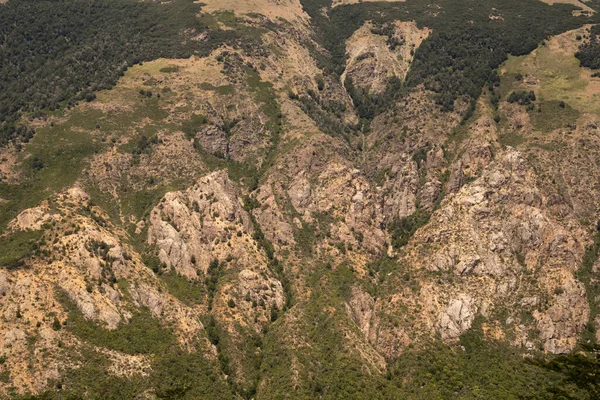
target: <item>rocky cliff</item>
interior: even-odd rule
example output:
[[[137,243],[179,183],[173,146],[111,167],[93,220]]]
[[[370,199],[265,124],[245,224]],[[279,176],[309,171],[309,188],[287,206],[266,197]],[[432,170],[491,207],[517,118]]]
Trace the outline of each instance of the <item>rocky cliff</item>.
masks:
[[[425,63],[419,49],[440,37],[411,10],[406,18],[382,22],[378,7],[370,19],[357,17],[339,55],[320,38],[311,6],[297,1],[206,2],[200,21],[224,34],[235,29],[257,39],[254,47],[231,42],[216,47],[208,56],[150,61],[129,68],[114,88],[97,92],[97,98],[44,118],[24,118],[38,129],[30,143],[2,148],[2,177],[3,231],[0,242],[0,390],[3,396],[31,393],[99,395],[88,377],[101,370],[104,381],[118,383],[112,398],[331,398],[346,392],[352,398],[377,392],[377,398],[452,398],[445,392],[410,393],[421,367],[400,364],[435,344],[460,358],[477,337],[533,375],[523,357],[546,359],[580,350],[600,339],[597,285],[600,213],[596,200],[600,194],[600,112],[585,101],[596,102],[595,78],[587,68],[572,68],[580,41],[589,39],[589,25],[552,36],[532,52],[507,59],[472,100],[463,92],[446,108],[439,78],[417,82],[412,67]],[[340,0],[321,10],[321,17],[339,18],[332,10],[356,10],[364,5]],[[574,100],[557,100],[557,86],[580,93]],[[552,59],[564,62],[563,75],[547,73]],[[458,385],[451,392],[467,398],[477,390]],[[328,58],[337,56],[345,60],[339,75]],[[423,15],[434,19],[445,6],[431,6]],[[413,368],[414,375],[398,375],[402,368]],[[520,92],[530,100],[512,101]],[[560,375],[544,375],[560,383]]]

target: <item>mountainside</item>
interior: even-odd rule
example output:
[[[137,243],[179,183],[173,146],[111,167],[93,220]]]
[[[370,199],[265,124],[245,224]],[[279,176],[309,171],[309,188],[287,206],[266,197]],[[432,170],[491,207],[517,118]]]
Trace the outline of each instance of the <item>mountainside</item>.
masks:
[[[599,2],[519,0],[354,1],[350,0],[223,0],[148,2],[125,0],[9,0],[0,5],[0,373],[0,397],[20,399],[338,399],[600,399],[600,94]]]

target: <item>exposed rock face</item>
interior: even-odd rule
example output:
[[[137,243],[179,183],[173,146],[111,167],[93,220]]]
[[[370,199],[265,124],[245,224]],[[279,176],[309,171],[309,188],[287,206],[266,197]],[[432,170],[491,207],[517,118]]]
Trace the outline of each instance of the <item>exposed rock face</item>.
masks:
[[[524,326],[540,330],[539,339],[546,351],[560,353],[572,350],[589,317],[589,308],[583,286],[575,280],[573,273],[581,261],[584,245],[580,239],[586,235],[578,229],[576,223],[567,219],[557,220],[545,208],[546,199],[537,187],[535,174],[520,152],[508,149],[483,171],[482,176],[446,199],[439,210],[435,211],[429,224],[417,233],[407,251],[406,261],[417,268],[439,273],[453,275],[452,283],[445,284],[429,295],[421,289],[420,299],[438,312],[434,325],[444,339],[453,339],[469,328],[475,316],[480,313],[491,319],[501,304],[509,304],[516,301],[519,293],[534,296],[540,292],[549,298],[547,308],[535,301],[530,301],[521,306],[535,319],[528,319],[513,310],[507,330],[514,324],[522,326],[513,328],[521,332]],[[535,278],[529,281],[522,280],[524,274]]]
[[[462,164],[459,160],[452,168],[447,185],[446,185],[448,193],[457,193],[462,186],[464,182]]]
[[[384,213],[389,219],[406,217],[414,213],[416,208],[418,181],[418,173],[417,166],[409,160],[402,160],[405,162],[392,166],[387,177],[388,179],[383,186],[382,191],[384,198]]]
[[[389,325],[385,320],[381,318],[383,309],[381,301],[375,299],[361,288],[353,287],[350,299],[345,305],[346,311],[360,330],[366,340],[386,358],[390,359],[399,355],[412,341],[404,327],[396,324]]]
[[[237,357],[232,367],[239,382],[248,382],[246,369],[251,355],[239,352],[250,335],[262,334],[262,329],[277,318],[277,313],[284,309],[286,302],[283,285],[274,275],[269,257],[261,246],[249,213],[244,208],[239,191],[229,178],[226,171],[217,171],[201,178],[191,187],[184,191],[167,193],[149,216],[148,243],[156,247],[160,261],[175,272],[192,280],[202,278],[205,282],[214,281],[211,297],[205,300],[213,318],[226,332],[225,336],[230,345],[226,352]],[[133,293],[134,299],[153,310],[158,318],[163,318],[164,314],[161,297],[154,287],[138,287]],[[184,307],[179,313],[187,312]]]
[[[174,192],[166,194],[162,201],[151,213],[148,231],[148,242],[158,247],[159,251],[158,256],[161,261],[178,273],[193,279],[197,278],[199,273],[206,274],[210,261],[215,258],[225,258],[228,254],[236,258],[240,264],[249,265],[257,263],[260,257],[259,250],[250,238],[254,230],[248,214],[244,209],[236,192],[225,171],[220,171],[208,175],[202,178],[192,187],[183,192]]]
[[[462,295],[459,299],[454,299],[448,304],[447,308],[440,313],[437,318],[437,327],[441,335],[442,339],[456,339],[464,332],[470,328],[477,312],[477,308],[473,303],[473,299],[467,295]]]
[[[48,207],[40,206],[31,209],[27,209],[20,213],[9,225],[9,229],[14,230],[38,230],[42,228],[43,224],[52,220],[52,216],[49,212]]]
[[[290,185],[288,193],[291,202],[295,209],[309,222],[318,214],[328,213],[333,215],[338,222],[331,225],[331,237],[354,243],[375,253],[381,253],[384,249],[385,235],[380,229],[383,218],[377,193],[372,192],[368,183],[360,171],[343,164],[331,163],[316,173],[317,185],[311,184],[305,175],[301,172]],[[360,244],[352,235],[352,231],[363,232],[363,239]]]
[[[252,324],[253,329],[258,329],[269,323],[271,316],[270,314],[271,310],[283,310],[285,303],[284,291],[281,282],[272,277],[265,277],[254,270],[244,269],[237,274],[237,287],[232,287],[232,294],[237,299],[236,306],[241,309],[247,321],[257,321]],[[267,312],[256,311],[256,304],[264,304]]]
[[[342,141],[320,134],[314,134],[305,145],[285,155],[281,162],[282,167],[275,171],[269,180],[257,190],[257,197],[264,205],[252,211],[265,234],[279,251],[293,250],[298,246],[303,246],[319,237],[314,243],[316,251],[320,254],[328,254],[339,259],[354,257],[354,252],[366,252],[370,254],[384,254],[387,250],[387,237],[383,227],[382,197],[379,191],[374,191],[362,171],[354,167],[339,152],[345,151]],[[338,247],[341,243],[347,243],[347,254]],[[304,232],[309,229],[315,232],[308,238]],[[361,254],[362,264],[367,260]]]
[[[569,352],[575,348],[579,335],[583,330],[588,322],[590,313],[588,304],[586,298],[586,291],[582,284],[574,280],[570,280],[554,290],[551,305],[544,313],[535,313],[538,328],[540,332],[540,338],[543,343],[544,350],[556,354]]]
[[[198,132],[196,136],[201,147],[210,154],[224,156],[229,153],[229,147],[227,138],[225,132],[214,125],[211,125]]]
[[[52,257],[37,256],[28,261],[28,269],[0,271],[0,304],[3,320],[0,324],[0,355],[7,357],[6,363],[13,384],[29,391],[40,391],[47,387],[47,379],[58,379],[65,368],[70,368],[74,357],[80,357],[78,348],[83,345],[72,333],[59,327],[69,317],[63,307],[64,298],[68,298],[85,319],[94,321],[104,329],[113,330],[128,323],[133,314],[146,308],[165,325],[171,325],[182,347],[191,350],[208,351],[206,347],[198,348],[198,337],[203,331],[198,312],[185,306],[162,289],[162,285],[155,275],[142,263],[139,255],[123,241],[124,233],[108,221],[108,217],[100,209],[89,202],[89,196],[76,186],[52,199],[51,206],[44,206],[24,211],[11,224],[14,230],[38,228],[39,221],[52,221],[43,232],[43,240],[50,245],[41,245]],[[109,369],[118,375],[148,374],[149,363],[145,358],[109,351]],[[117,280],[128,280],[130,289],[117,285]],[[34,336],[37,340],[27,343],[25,338]],[[30,354],[31,358],[16,355]]]
[[[61,353],[65,349],[80,357],[79,347],[91,345],[64,327],[70,311],[114,334],[143,312],[177,337],[176,352],[197,352],[216,364],[217,375],[246,397],[269,390],[271,381],[288,380],[295,391],[308,381],[316,394],[319,374],[341,355],[351,368],[376,379],[407,349],[440,339],[455,347],[462,335],[480,326],[484,335],[524,349],[560,354],[574,350],[591,318],[600,342],[600,317],[591,314],[600,299],[587,292],[600,270],[600,262],[580,273],[585,250],[597,233],[592,228],[600,216],[600,120],[590,113],[580,116],[575,125],[540,135],[533,124],[534,114],[501,98],[496,109],[486,88],[471,119],[461,121],[468,103],[458,98],[451,113],[440,109],[434,93],[420,86],[370,120],[369,134],[358,128],[360,120],[342,81],[349,78],[366,93],[381,94],[392,76],[404,81],[416,49],[430,32],[411,22],[398,22],[382,27],[367,21],[346,43],[347,64],[341,81],[320,68],[316,55],[324,52],[305,24],[308,19],[297,0],[208,1],[207,11],[238,7],[255,12],[234,21],[250,29],[265,21],[282,25],[263,34],[256,50],[223,45],[206,57],[148,62],[130,69],[117,88],[124,94],[112,104],[95,101],[78,106],[109,113],[131,112],[140,100],[138,90],[154,80],[163,94],[157,108],[166,115],[157,128],[146,118],[115,133],[93,131],[107,145],[92,155],[77,185],[17,214],[0,237],[42,231],[36,250],[23,259],[23,269],[0,269],[0,355],[8,358],[0,367],[20,391],[42,392],[75,361]],[[121,377],[149,377],[158,356],[133,355],[95,346],[107,360],[108,373]],[[423,217],[400,248],[390,223],[410,223],[411,216]],[[131,150],[142,137],[141,128],[155,133],[145,151]],[[287,363],[270,376],[271,359]],[[539,80],[529,75],[524,84],[539,85]],[[1,166],[0,173],[7,179],[12,168]],[[295,24],[277,20],[287,15]]]
[[[370,334],[374,316],[375,301],[369,294],[358,288],[354,287],[352,290],[352,296],[349,302],[346,303],[346,309],[365,337],[370,338]]]
[[[348,76],[357,85],[364,88],[372,94],[382,93],[385,89],[389,78],[394,77],[404,80],[408,71],[416,49],[429,36],[430,30],[418,28],[415,22],[404,22],[396,21],[395,23],[385,27],[376,27],[371,22],[367,22],[348,39],[346,49],[348,58],[345,71],[341,78],[343,83]]]
[[[160,132],[156,135],[157,143],[151,145],[151,150],[139,155],[139,162],[134,162],[134,156],[129,153],[120,153],[114,148],[110,151],[96,155],[91,161],[90,172],[87,178],[101,190],[115,194],[117,203],[121,201],[118,195],[128,191],[142,191],[155,185],[148,182],[161,181],[166,182],[184,178],[193,178],[204,171],[204,166],[192,143],[180,132],[165,133]],[[135,137],[128,139],[131,143],[140,138]],[[123,216],[127,221],[129,216]]]
[[[442,188],[442,183],[436,180],[435,180],[425,183],[420,194],[420,198],[419,203],[420,207],[427,212],[432,212],[436,205],[437,200],[441,192]]]
[[[271,185],[264,185],[258,191],[256,197],[262,206],[258,209],[253,211],[265,235],[277,249],[284,246],[291,246],[295,245],[294,230],[284,214],[282,209],[275,198]]]
[[[453,196],[434,216],[431,227],[438,226],[434,235],[426,233],[431,229],[424,230],[419,237],[422,243],[428,243],[436,249],[430,261],[418,261],[426,268],[434,270],[453,270],[458,275],[477,274],[506,275],[510,270],[532,269],[543,260],[546,268],[553,267],[572,268],[583,254],[583,246],[576,231],[572,233],[544,211],[542,194],[536,188],[535,175],[521,155],[513,150],[508,150],[499,160],[476,181]],[[519,254],[525,265],[520,266],[514,254]],[[474,231],[473,227],[478,227],[480,231]],[[452,244],[460,242],[460,247]]]

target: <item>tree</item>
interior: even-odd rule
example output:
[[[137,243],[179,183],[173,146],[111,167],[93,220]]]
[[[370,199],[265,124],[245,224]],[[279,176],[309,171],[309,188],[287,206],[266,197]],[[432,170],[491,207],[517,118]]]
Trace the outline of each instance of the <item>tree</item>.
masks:
[[[60,322],[56,316],[55,315],[52,325],[52,329],[55,331],[61,330],[62,326]]]
[[[44,165],[41,159],[36,156],[32,159],[32,168],[37,171],[38,171],[44,168]]]
[[[273,305],[273,309],[272,307],[271,312],[270,318],[272,322],[276,321],[278,317],[279,311],[278,313],[278,309],[276,305]]]

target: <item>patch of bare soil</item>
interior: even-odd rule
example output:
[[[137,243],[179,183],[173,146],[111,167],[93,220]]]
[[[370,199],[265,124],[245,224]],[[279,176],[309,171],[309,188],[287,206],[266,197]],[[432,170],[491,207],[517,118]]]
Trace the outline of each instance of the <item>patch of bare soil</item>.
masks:
[[[242,1],[236,0],[203,0],[202,3],[207,4],[202,7],[202,11],[210,13],[221,11],[232,11],[237,14],[261,14],[273,20],[282,19],[289,21],[293,21],[301,19],[308,20],[308,16],[303,10],[302,6],[299,0],[246,0]]]
[[[17,166],[19,162],[19,154],[14,145],[10,145],[0,150],[0,182],[13,183],[17,181],[18,177]]]
[[[356,4],[366,2],[403,2],[406,0],[333,0],[332,5],[332,7],[335,7],[341,5]]]
[[[577,16],[582,15],[593,15],[596,11],[590,7],[584,4],[588,0],[581,0],[583,1],[575,0],[539,0],[550,5],[557,4],[557,3],[562,4],[569,4],[580,8],[580,10],[573,11],[573,15]]]

